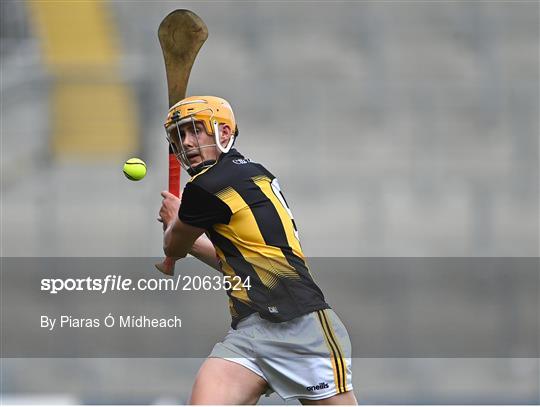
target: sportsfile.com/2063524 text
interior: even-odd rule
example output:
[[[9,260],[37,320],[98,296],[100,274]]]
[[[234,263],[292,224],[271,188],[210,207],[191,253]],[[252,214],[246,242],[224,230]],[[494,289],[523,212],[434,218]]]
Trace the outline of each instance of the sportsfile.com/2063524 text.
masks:
[[[104,278],[94,278],[90,276],[83,278],[47,278],[41,279],[41,283],[40,290],[52,294],[57,294],[64,291],[88,291],[97,292],[102,294],[117,291],[219,291],[224,290],[226,291],[249,290],[251,286],[249,275],[244,280],[239,276],[202,276],[178,275],[175,279],[161,278],[143,278],[134,280],[117,275],[108,275]]]

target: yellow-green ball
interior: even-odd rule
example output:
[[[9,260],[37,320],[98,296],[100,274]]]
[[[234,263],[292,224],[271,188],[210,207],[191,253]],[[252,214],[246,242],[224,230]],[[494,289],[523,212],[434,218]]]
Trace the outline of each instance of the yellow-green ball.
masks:
[[[137,158],[131,158],[125,162],[123,169],[124,175],[130,180],[134,181],[138,181],[144,178],[146,174],[146,164],[141,159]]]

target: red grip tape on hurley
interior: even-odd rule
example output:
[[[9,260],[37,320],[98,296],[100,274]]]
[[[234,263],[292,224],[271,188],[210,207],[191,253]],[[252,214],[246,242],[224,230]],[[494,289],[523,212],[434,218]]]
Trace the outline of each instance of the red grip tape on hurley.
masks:
[[[169,154],[169,192],[178,197],[179,197],[180,193],[180,164],[174,154]]]

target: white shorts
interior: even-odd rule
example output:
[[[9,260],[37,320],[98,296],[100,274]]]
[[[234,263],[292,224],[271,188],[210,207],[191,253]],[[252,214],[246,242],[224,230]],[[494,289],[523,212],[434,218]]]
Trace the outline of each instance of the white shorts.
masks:
[[[253,314],[239,322],[236,330],[231,328],[223,341],[215,345],[209,357],[221,358],[238,363],[249,369],[264,379],[270,387],[268,395],[274,391],[285,400],[294,398],[315,400],[327,398],[337,394],[352,390],[351,353],[351,345],[347,331],[338,317],[330,308],[310,313],[287,322],[275,323],[263,319],[257,314]]]

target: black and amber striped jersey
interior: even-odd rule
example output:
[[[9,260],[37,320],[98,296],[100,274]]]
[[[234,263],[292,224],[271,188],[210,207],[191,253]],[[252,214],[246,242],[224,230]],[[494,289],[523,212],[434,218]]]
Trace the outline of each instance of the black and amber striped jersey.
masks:
[[[237,150],[233,149],[228,153],[221,155],[216,163],[194,175],[184,188],[179,214],[180,220],[187,224],[205,229],[216,250],[224,276],[239,276],[244,282],[248,276],[251,287],[228,291],[233,328],[243,318],[255,312],[259,313],[261,317],[274,322],[283,322],[317,310],[329,308],[320,289],[313,280],[304,257],[293,217],[276,178],[261,165],[243,157]]]

